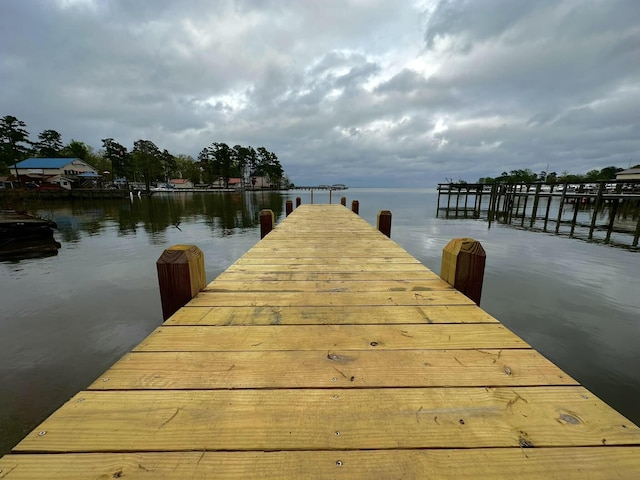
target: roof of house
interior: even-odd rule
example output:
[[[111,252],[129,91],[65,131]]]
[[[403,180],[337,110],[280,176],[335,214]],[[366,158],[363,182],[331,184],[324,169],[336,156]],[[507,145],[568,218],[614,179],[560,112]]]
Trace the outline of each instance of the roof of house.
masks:
[[[187,179],[171,179],[169,182],[169,183],[174,184],[185,184],[189,182],[189,180]]]
[[[640,168],[633,168],[625,170],[616,173],[616,175],[621,175],[621,174],[625,175],[634,174],[640,174]]]
[[[75,160],[80,160],[76,158],[29,158],[17,164],[17,168],[46,168],[50,169],[61,168]]]

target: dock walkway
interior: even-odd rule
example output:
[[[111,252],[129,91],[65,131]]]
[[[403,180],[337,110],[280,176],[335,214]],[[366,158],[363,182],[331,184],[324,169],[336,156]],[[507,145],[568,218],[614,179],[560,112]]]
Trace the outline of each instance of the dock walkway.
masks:
[[[340,205],[303,205],[96,381],[56,411],[0,461],[0,479],[154,478],[350,478],[586,479],[640,478],[640,429],[588,391],[476,305],[363,220]]]

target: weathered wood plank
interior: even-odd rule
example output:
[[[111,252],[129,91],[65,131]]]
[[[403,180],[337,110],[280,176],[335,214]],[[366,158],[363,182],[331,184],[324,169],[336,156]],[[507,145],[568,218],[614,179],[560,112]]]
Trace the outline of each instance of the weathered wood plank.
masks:
[[[81,392],[64,405],[16,446],[14,452],[180,451],[209,450],[266,450],[513,447],[632,445],[640,445],[640,429],[581,387],[556,387],[360,389],[296,390],[183,390]]]
[[[418,292],[448,290],[454,289],[446,282],[435,277],[431,279],[412,281],[289,281],[285,280],[281,281],[249,281],[245,280],[233,281],[218,280],[208,285],[202,292],[236,292],[243,293],[266,292],[316,292],[320,293],[361,292]]]
[[[466,450],[439,449],[433,450],[309,451],[261,452],[204,452],[124,453],[104,454],[10,455],[0,460],[0,467],[7,477],[14,480],[29,480],[35,478],[46,478],[52,480],[72,480],[130,478],[157,480],[183,478],[198,480],[217,478],[241,480],[271,478],[298,480],[302,478],[360,480],[410,478],[432,478],[440,480],[556,480],[579,479],[600,480],[640,478],[640,447],[610,447],[606,448],[537,448],[533,449],[505,448]]]
[[[332,324],[336,325],[363,324],[413,324],[436,323],[498,323],[496,319],[475,305],[465,305],[461,306],[380,306],[373,309],[367,306],[317,307],[187,307],[180,310],[165,322],[165,325],[319,325]]]
[[[267,271],[274,271],[289,272],[294,271],[301,272],[366,272],[407,272],[418,271],[416,272],[428,271],[421,263],[401,263],[397,264],[391,263],[385,263],[341,264],[337,263],[335,264],[320,264],[316,265],[298,264],[267,264],[249,265],[233,264],[227,270],[231,272],[236,271],[249,271],[257,273]]]
[[[259,271],[254,271],[250,269],[227,271],[220,274],[216,280],[232,281],[249,280],[259,280],[270,281],[274,280],[303,281],[366,281],[384,278],[387,281],[405,281],[431,279],[435,277],[439,278],[434,273],[427,269],[421,270],[386,272],[382,273],[378,271],[340,272],[318,272],[285,271],[276,266]]]
[[[364,257],[355,258],[335,255],[336,256],[313,257],[289,256],[281,255],[269,257],[263,256],[245,255],[233,264],[234,266],[273,265],[302,265],[307,266],[309,270],[313,269],[315,265],[337,265],[346,267],[351,270],[354,266],[358,268],[362,266],[367,267],[373,263],[377,268],[380,264],[385,265],[419,265],[424,268],[424,266],[416,259],[408,256],[394,257],[390,256]]]
[[[494,349],[529,348],[525,342],[500,324],[429,324],[425,325],[307,325],[301,326],[289,325],[269,326],[221,326],[213,328],[205,326],[171,326],[159,327],[136,347],[134,351],[256,351],[279,350],[371,350],[416,349]]]
[[[282,388],[389,387],[504,386],[550,385],[577,385],[576,381],[532,349],[517,350],[405,350],[383,351],[298,351],[234,352],[165,352],[133,353],[126,355],[88,388],[93,390],[138,389],[225,389],[248,388]]]
[[[430,305],[461,305],[472,304],[473,302],[456,290],[451,289],[434,292],[429,291],[411,292],[394,291],[390,292],[261,292],[225,292],[219,293],[214,291],[202,292],[192,299],[189,305],[194,306],[268,306],[272,307],[285,306],[328,306],[367,305],[371,306]]]

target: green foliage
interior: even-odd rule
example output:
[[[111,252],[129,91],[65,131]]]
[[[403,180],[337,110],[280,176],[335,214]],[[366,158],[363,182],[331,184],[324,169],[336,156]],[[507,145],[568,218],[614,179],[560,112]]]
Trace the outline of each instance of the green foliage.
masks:
[[[26,124],[13,116],[7,115],[0,119],[0,170],[5,173],[9,172],[9,167],[14,164],[21,161],[27,157],[30,151],[30,146],[29,135],[26,129]]]
[[[83,143],[72,139],[69,144],[64,147],[60,153],[60,157],[78,158],[82,160],[87,160],[91,153],[91,148]]]
[[[25,123],[12,116],[8,115],[0,119],[0,173],[8,173],[11,166],[31,155],[50,158],[61,157],[80,158],[100,172],[110,171],[112,179],[123,178],[131,180],[144,179],[148,190],[153,182],[179,177],[191,180],[194,184],[203,182],[211,184],[222,179],[227,187],[231,177],[238,177],[246,180],[251,176],[266,176],[273,185],[290,184],[276,155],[262,147],[256,151],[253,147],[237,145],[230,147],[224,143],[214,142],[199,153],[197,161],[186,155],[174,155],[165,149],[161,151],[151,140],[136,140],[131,151],[110,137],[102,139],[102,149],[96,153],[93,149],[82,142],[74,140],[63,146],[61,135],[55,130],[45,130],[38,135],[38,141],[34,143],[29,140],[29,135]]]
[[[102,139],[104,151],[104,157],[110,162],[111,166],[110,170],[114,178],[125,178],[134,176],[134,172],[131,163],[131,158],[127,151],[126,147],[114,141],[113,138]]]
[[[132,152],[134,165],[137,172],[140,172],[144,180],[146,191],[150,192],[151,183],[155,182],[159,179],[163,179],[164,171],[162,160],[162,155],[158,147],[151,140],[138,140],[134,142],[134,147]]]
[[[35,143],[35,154],[40,157],[45,158],[57,158],[62,156],[61,152],[63,148],[62,138],[60,133],[54,130],[43,130],[38,136],[38,142]]]
[[[508,174],[505,170],[500,176],[495,178],[489,177],[483,177],[478,180],[478,183],[523,183],[544,182],[549,184],[558,183],[580,183],[602,181],[615,179],[616,174],[624,169],[612,166],[608,166],[600,170],[591,170],[585,174],[571,174],[567,171],[562,172],[559,176],[555,171],[549,173],[542,171],[537,175],[529,169],[519,170],[511,170]]]
[[[182,154],[175,157],[176,165],[176,175],[180,178],[184,178],[190,180],[193,184],[198,184],[202,182],[201,175],[202,177],[202,173],[199,166],[192,157]]]

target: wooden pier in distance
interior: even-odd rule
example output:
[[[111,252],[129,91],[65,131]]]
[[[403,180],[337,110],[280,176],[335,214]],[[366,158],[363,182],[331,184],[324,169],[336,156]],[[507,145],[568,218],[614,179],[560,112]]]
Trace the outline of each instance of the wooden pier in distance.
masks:
[[[485,218],[490,226],[493,221],[522,228],[547,232],[549,227],[557,234],[561,233],[605,243],[612,243],[612,235],[618,236],[616,245],[637,248],[640,240],[640,180],[612,180],[595,182],[591,184],[579,184],[507,183],[478,184],[458,183],[438,184],[436,217],[443,213],[446,218]],[[605,232],[599,239],[595,232]]]
[[[572,479],[640,478],[640,429],[591,393],[392,241],[342,205],[302,205],[194,298],[82,392],[73,397],[0,460],[0,479],[169,478],[265,478],[296,479],[305,478]]]

